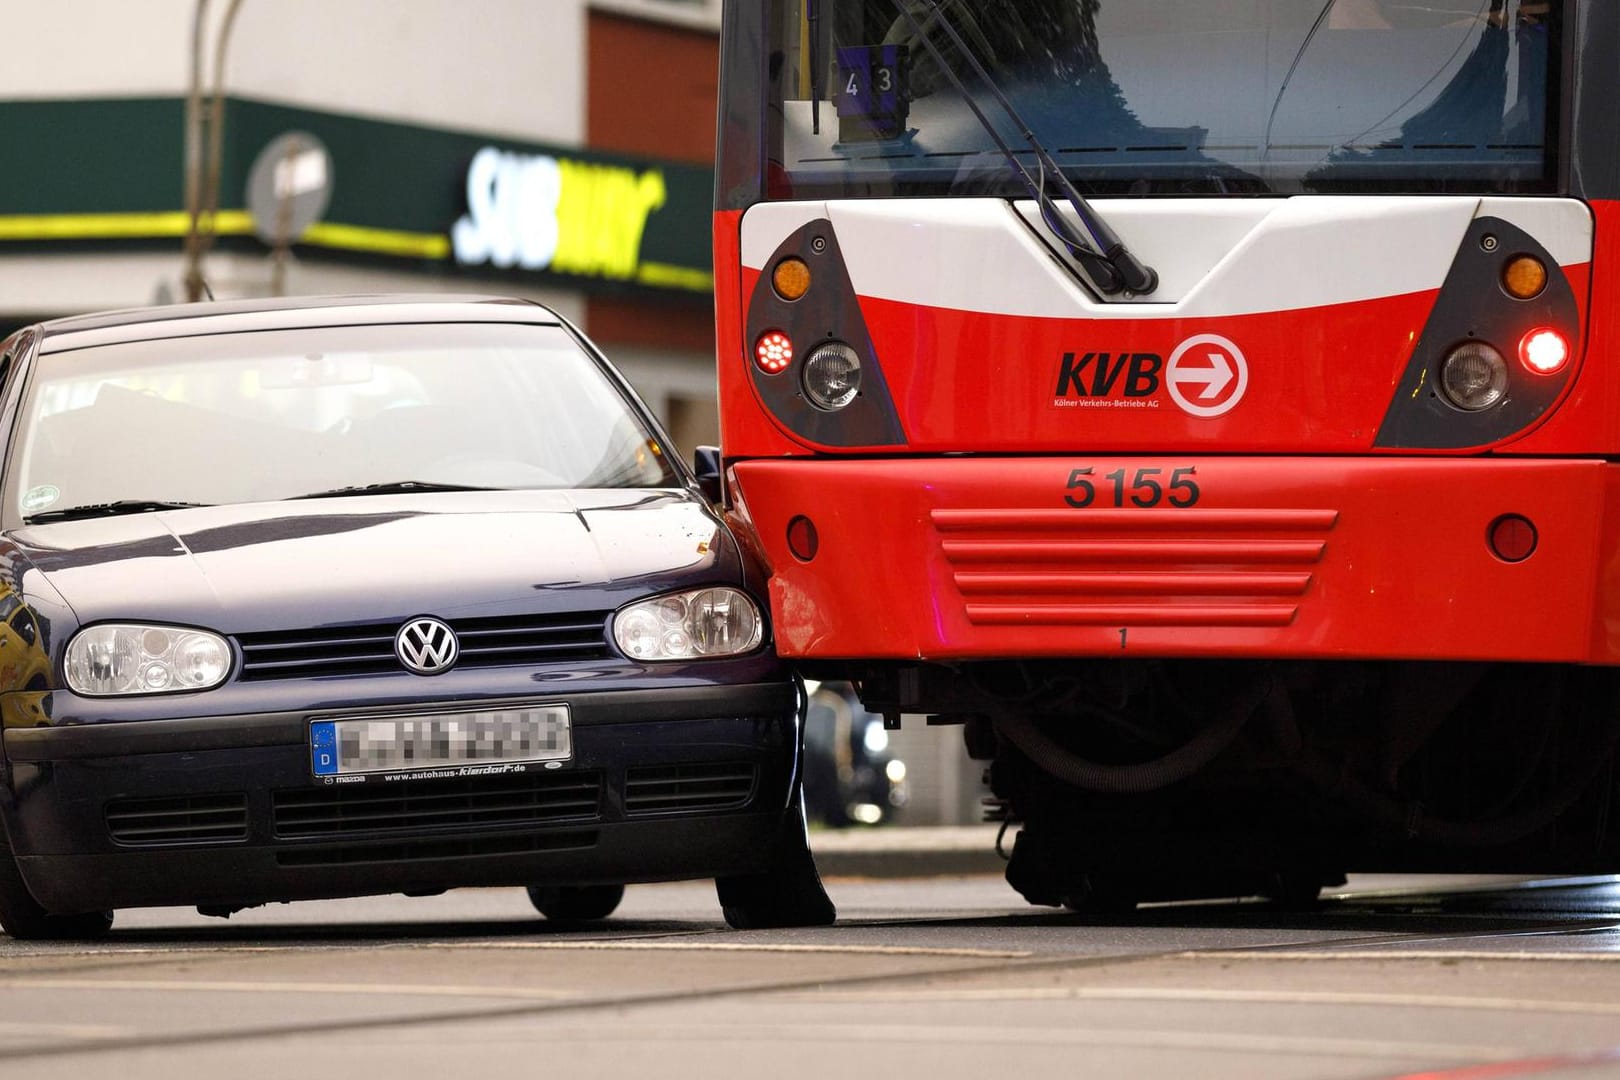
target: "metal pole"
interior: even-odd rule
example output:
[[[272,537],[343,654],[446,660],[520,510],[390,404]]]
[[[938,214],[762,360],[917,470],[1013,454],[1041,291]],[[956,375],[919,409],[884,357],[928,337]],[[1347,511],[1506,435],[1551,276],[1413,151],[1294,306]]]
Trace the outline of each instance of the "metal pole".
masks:
[[[291,240],[292,224],[291,220],[293,197],[290,183],[284,190],[281,184],[276,183],[276,215],[273,231],[274,243],[272,247],[272,281],[271,294],[278,297],[285,294],[286,272]],[[282,167],[290,169],[303,150],[302,140],[288,139],[282,158]]]
[[[242,0],[231,0],[215,40],[213,89],[206,119],[208,149],[205,172],[202,151],[204,119],[202,102],[204,31],[209,0],[197,0],[193,26],[191,75],[185,115],[185,192],[188,229],[185,241],[185,288],[187,300],[193,302],[203,299],[208,291],[202,268],[202,259],[211,246],[219,200],[218,190],[222,156],[224,104],[224,63],[229,36]]]
[[[192,37],[190,82],[185,106],[184,159],[184,193],[188,224],[184,245],[185,259],[184,283],[186,299],[192,303],[202,298],[203,282],[201,273],[199,223],[201,199],[202,83],[203,32],[209,0],[196,0]]]
[[[214,64],[214,84],[210,104],[208,137],[209,141],[207,166],[203,195],[203,210],[206,215],[207,228],[199,237],[202,254],[206,254],[215,234],[215,221],[219,199],[219,185],[222,157],[225,96],[225,58],[229,37],[242,0],[231,0],[216,40]]]

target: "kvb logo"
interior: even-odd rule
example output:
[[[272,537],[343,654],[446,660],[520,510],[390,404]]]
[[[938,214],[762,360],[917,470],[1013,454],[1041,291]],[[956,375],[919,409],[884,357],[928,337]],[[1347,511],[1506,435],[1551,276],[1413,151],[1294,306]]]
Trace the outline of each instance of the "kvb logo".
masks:
[[[1166,365],[1164,381],[1172,400],[1184,411],[1196,417],[1209,418],[1223,415],[1236,406],[1245,394],[1248,381],[1248,367],[1243,353],[1232,341],[1218,335],[1204,333],[1185,340],[1173,351]]]
[[[1234,343],[1219,335],[1204,334],[1185,339],[1172,353],[1167,362],[1157,353],[1135,351],[1064,353],[1061,358],[1053,401],[1054,407],[1121,408],[1159,408],[1163,390],[1180,409],[1194,417],[1209,418],[1224,415],[1238,404],[1247,389],[1248,369],[1245,357]]]
[[[1108,352],[1088,352],[1080,356],[1072,351],[1062,356],[1055,396],[1059,400],[1076,398],[1098,400],[1120,399],[1128,401],[1153,397],[1160,388],[1160,371],[1163,365],[1162,357],[1154,353]]]

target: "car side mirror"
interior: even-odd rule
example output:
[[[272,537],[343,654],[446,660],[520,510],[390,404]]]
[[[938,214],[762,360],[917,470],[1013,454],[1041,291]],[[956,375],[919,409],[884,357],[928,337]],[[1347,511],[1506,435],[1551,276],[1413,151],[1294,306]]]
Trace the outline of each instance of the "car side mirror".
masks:
[[[721,469],[721,449],[714,446],[697,446],[694,452],[694,464],[697,482],[702,493],[711,503],[720,504],[723,500],[723,487]]]

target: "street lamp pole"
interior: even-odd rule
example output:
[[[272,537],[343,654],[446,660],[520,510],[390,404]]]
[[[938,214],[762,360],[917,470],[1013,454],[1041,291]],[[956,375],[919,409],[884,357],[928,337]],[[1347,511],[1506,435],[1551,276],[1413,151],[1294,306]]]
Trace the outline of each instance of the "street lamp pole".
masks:
[[[185,261],[184,281],[186,298],[191,303],[202,298],[204,287],[200,266],[200,237],[199,230],[201,174],[201,142],[203,29],[209,0],[197,0],[194,13],[191,55],[190,80],[185,110],[184,159],[184,188],[188,227],[184,243]]]
[[[190,84],[186,103],[184,181],[188,227],[184,247],[186,264],[184,279],[187,300],[194,303],[209,294],[202,270],[202,260],[213,240],[223,148],[225,58],[229,37],[242,0],[230,0],[216,38],[213,69],[214,83],[206,120],[208,146],[205,174],[202,150],[204,121],[202,96],[204,36],[209,0],[197,0],[193,24]]]

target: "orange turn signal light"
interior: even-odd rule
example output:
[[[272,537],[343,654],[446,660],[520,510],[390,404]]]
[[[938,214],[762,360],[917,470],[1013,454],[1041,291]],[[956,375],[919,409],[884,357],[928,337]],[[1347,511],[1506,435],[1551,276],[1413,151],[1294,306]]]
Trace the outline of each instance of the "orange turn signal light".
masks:
[[[1523,300],[1529,300],[1540,294],[1547,284],[1548,274],[1546,267],[1539,258],[1528,255],[1518,255],[1511,259],[1503,269],[1502,278],[1503,287],[1510,296]]]
[[[774,269],[772,275],[772,283],[775,290],[782,299],[789,301],[796,301],[806,294],[811,284],[811,274],[808,265],[801,259],[791,256],[781,260]]]

